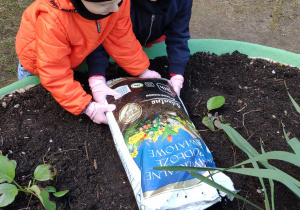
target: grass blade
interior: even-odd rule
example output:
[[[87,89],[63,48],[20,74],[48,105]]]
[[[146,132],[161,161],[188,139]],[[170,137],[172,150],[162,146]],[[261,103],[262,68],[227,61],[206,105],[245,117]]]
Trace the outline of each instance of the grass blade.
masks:
[[[222,128],[226,133],[232,142],[248,155],[250,157],[256,156],[260,154],[243,138],[236,130],[235,130],[230,126],[217,122],[215,123]]]
[[[174,166],[166,166],[164,167],[154,167],[153,169],[161,170],[178,171],[188,171],[192,172],[203,171],[220,171],[224,172],[225,171],[240,174],[257,177],[265,178],[275,180],[285,185],[292,191],[300,198],[300,182],[291,176],[282,171],[275,168],[276,169],[268,169],[246,168],[223,168],[201,167],[196,167]]]
[[[299,162],[300,156],[297,154],[295,154],[283,151],[273,151],[258,155],[240,163],[234,166],[235,167],[236,167],[247,164],[253,162],[261,161],[263,160],[267,162],[266,160],[270,160],[271,159],[275,160],[279,160],[287,162],[295,165],[299,167],[300,167],[300,160]]]
[[[274,186],[274,181],[271,179],[269,179],[270,190],[271,192],[271,197],[272,209],[275,210],[275,202],[274,191],[275,193]]]
[[[270,210],[270,204],[268,196],[267,190],[264,183],[263,178],[259,178],[263,191],[265,199],[265,204],[266,210]],[[265,151],[262,144],[262,141],[260,141],[261,149],[262,154],[265,154]],[[258,168],[259,168],[257,163],[255,162],[256,167],[253,164],[254,168]],[[266,161],[268,162],[267,159]],[[272,193],[271,196],[272,198]],[[271,180],[270,178],[269,180]]]
[[[298,113],[300,113],[300,107],[290,94],[288,91],[288,90],[285,80],[284,83],[289,97],[294,106]]]
[[[191,175],[198,179],[215,188],[222,191],[227,194],[235,197],[242,200],[247,203],[257,208],[258,209],[263,209],[249,201],[241,196],[229,190],[221,185],[220,185],[204,176],[195,172],[191,172]]]
[[[290,139],[288,142],[289,145],[294,152],[298,157],[298,161],[299,160],[300,150],[300,143],[298,139],[294,137],[295,138]]]
[[[280,182],[286,186],[300,198],[300,182],[294,178],[287,174],[279,170],[265,169],[260,169],[244,168],[240,168],[238,169],[230,169],[226,170],[226,171],[234,173],[243,174],[245,175],[258,177],[271,179]]]

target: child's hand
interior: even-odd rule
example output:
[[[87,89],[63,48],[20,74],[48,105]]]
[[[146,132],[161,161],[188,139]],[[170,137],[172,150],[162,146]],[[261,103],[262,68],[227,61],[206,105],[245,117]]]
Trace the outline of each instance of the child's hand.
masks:
[[[178,74],[176,75],[171,77],[170,81],[169,82],[172,86],[174,90],[177,94],[179,97],[180,95],[180,91],[183,85],[184,79],[184,77],[182,75]]]
[[[161,75],[157,72],[152,70],[146,69],[143,73],[138,76],[140,78],[161,78]]]
[[[85,114],[90,117],[90,118],[94,123],[101,124],[101,123],[108,124],[107,118],[106,117],[105,112],[112,111],[114,111],[116,107],[114,104],[100,104],[95,102],[91,102],[88,106],[84,112],[84,114]]]
[[[90,88],[91,89],[94,101],[95,101],[101,104],[105,104],[106,97],[107,95],[111,95],[117,98],[121,97],[121,94],[112,89],[108,87],[106,83],[106,79],[102,76],[93,76],[88,79],[88,80]]]

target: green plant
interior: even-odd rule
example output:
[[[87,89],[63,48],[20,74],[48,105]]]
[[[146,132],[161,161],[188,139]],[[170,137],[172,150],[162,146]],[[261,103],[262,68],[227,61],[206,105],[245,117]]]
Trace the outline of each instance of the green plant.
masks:
[[[218,112],[214,112],[216,113],[213,115],[209,112],[212,110],[217,109],[223,106],[225,102],[225,98],[222,96],[213,96],[215,97],[211,97],[207,102],[207,116],[203,117],[202,122],[202,123],[212,131],[214,132],[215,130],[215,126],[218,128],[215,124],[215,122],[220,122],[224,123],[225,121],[222,115],[218,115]]]
[[[210,180],[209,178],[215,174],[223,171],[234,173],[251,176],[258,177],[264,193],[265,207],[268,210],[275,210],[274,189],[274,180],[282,183],[289,189],[300,199],[300,181],[272,165],[267,161],[272,160],[277,160],[286,162],[294,165],[300,168],[300,143],[298,139],[294,137],[291,140],[286,133],[284,127],[283,130],[284,136],[290,148],[290,152],[282,151],[275,151],[267,152],[266,153],[261,143],[261,154],[254,149],[235,129],[228,125],[218,122],[214,122],[214,124],[224,130],[227,135],[232,142],[244,152],[248,155],[249,159],[228,168],[219,168],[197,167],[171,166],[172,167],[156,167],[153,169],[175,171],[189,171],[193,176],[217,189],[244,201],[261,210],[261,208],[247,200]],[[297,111],[300,113],[300,107],[288,92],[288,95]],[[208,171],[212,172],[209,176],[205,177],[198,173],[198,171]],[[268,179],[270,190],[270,192],[267,191],[263,178]],[[245,164],[252,164],[253,168],[244,168]],[[265,168],[260,168],[258,164],[262,165]],[[287,90],[286,83],[285,86]],[[269,196],[271,200],[270,203]]]
[[[285,80],[284,83],[289,97],[291,101],[298,113],[300,113],[300,107],[293,98],[288,91],[288,90]]]
[[[230,126],[221,123],[217,123],[225,132],[228,136],[231,141],[243,151],[248,155],[249,159],[233,166],[228,168],[219,168],[197,167],[171,166],[173,167],[155,167],[154,169],[162,170],[177,171],[189,171],[193,176],[206,183],[224,192],[237,198],[241,199],[257,208],[259,208],[250,202],[225,189],[208,179],[208,178],[216,173],[227,171],[228,172],[241,174],[245,175],[258,177],[264,191],[265,197],[265,205],[266,209],[275,209],[274,194],[274,180],[280,182],[290,189],[294,194],[300,198],[300,184],[299,180],[298,180],[270,164],[267,161],[273,159],[283,161],[293,164],[298,167],[300,167],[300,141],[296,138],[289,139],[284,130],[285,137],[290,147],[292,152],[278,151],[265,152],[261,146],[262,154],[260,154],[234,129]],[[271,205],[268,197],[268,193],[264,183],[263,178],[267,178],[269,182],[270,187],[270,191]],[[207,177],[203,177],[203,176],[197,173],[197,171],[210,171],[213,173]],[[247,168],[241,167],[245,165],[250,163],[253,165],[253,168]],[[263,167],[264,165],[264,169],[258,167],[259,162]]]
[[[56,203],[49,201],[49,192],[52,193],[56,197],[61,197],[65,195],[70,190],[61,191],[56,193],[56,189],[52,186],[47,186],[46,188],[42,188],[36,184],[36,181],[46,181],[51,180],[55,177],[55,173],[50,170],[51,166],[46,164],[39,165],[35,168],[34,173],[34,179],[29,181],[28,187],[21,187],[18,183],[14,181],[15,175],[15,171],[17,164],[15,160],[9,160],[6,156],[0,155],[0,207],[4,207],[12,203],[15,199],[15,198],[19,191],[36,196],[47,210],[52,210],[56,209]]]

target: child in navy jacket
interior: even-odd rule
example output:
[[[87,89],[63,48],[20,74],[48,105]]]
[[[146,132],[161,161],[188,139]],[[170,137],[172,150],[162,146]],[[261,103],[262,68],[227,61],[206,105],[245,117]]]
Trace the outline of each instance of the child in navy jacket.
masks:
[[[192,0],[131,0],[131,18],[133,26],[133,30],[137,38],[143,46],[146,46],[160,38],[164,35],[166,37],[165,42],[167,46],[167,50],[169,66],[169,72],[171,76],[170,82],[174,88],[175,92],[179,95],[184,80],[183,75],[190,56],[190,52],[188,46],[188,41],[190,38],[189,27],[192,5]],[[87,57],[87,61],[90,76],[97,75],[105,76],[105,72],[108,65],[108,61],[109,57],[102,45],[101,45]]]

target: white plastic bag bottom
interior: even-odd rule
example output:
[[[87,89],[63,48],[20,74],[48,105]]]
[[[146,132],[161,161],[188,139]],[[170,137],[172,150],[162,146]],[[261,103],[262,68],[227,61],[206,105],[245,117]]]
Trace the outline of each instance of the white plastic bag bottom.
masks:
[[[198,185],[190,188],[173,190],[156,195],[148,198],[144,198],[141,185],[141,172],[140,170],[129,153],[121,132],[112,112],[108,112],[106,115],[107,117],[109,126],[114,140],[115,146],[127,175],[135,196],[139,209],[143,210],[154,209],[200,209],[205,209],[222,200],[220,196],[226,196],[226,194],[220,191],[219,192],[214,188],[204,183],[201,183]],[[218,173],[213,176],[213,180],[217,183],[234,192],[236,191],[230,178],[223,173]]]

